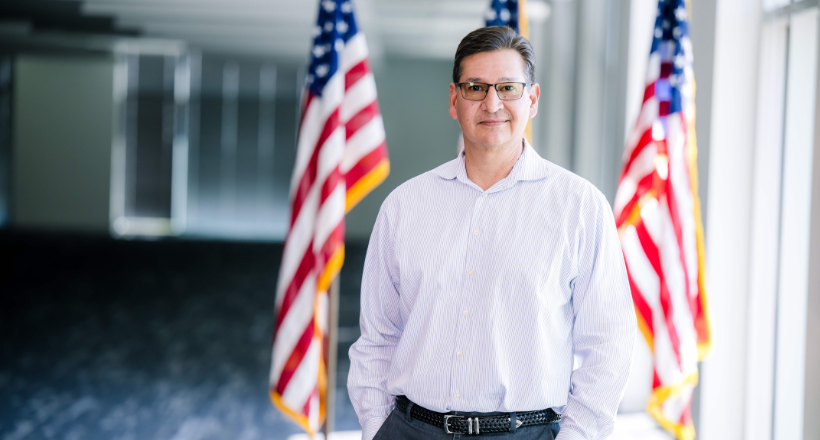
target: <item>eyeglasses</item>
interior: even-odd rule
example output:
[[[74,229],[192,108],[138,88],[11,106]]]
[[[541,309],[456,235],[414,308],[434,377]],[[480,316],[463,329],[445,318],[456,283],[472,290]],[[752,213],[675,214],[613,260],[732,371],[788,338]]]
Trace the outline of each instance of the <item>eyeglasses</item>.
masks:
[[[461,96],[465,99],[473,101],[481,101],[485,99],[489,91],[490,87],[495,87],[499,99],[507,101],[520,99],[523,95],[525,87],[533,83],[510,82],[491,84],[472,82],[467,82],[463,83],[454,83],[461,91]]]

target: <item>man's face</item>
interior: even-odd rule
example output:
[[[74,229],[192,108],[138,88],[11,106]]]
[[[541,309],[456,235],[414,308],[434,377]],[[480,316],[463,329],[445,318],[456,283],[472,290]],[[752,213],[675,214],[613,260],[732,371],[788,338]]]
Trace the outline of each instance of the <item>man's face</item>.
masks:
[[[495,88],[491,87],[483,101],[465,100],[455,84],[450,84],[449,110],[451,117],[459,121],[466,143],[490,148],[518,141],[523,138],[527,121],[536,115],[540,90],[537,84],[526,87],[522,97],[516,100],[501,100]],[[475,82],[491,84],[506,82],[527,83],[524,60],[519,53],[511,49],[488,52],[481,52],[462,59],[460,82]]]

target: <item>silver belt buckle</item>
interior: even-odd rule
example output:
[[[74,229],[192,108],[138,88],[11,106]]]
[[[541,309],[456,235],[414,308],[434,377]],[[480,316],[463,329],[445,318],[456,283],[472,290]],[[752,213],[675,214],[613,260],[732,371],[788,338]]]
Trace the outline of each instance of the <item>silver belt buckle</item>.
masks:
[[[445,433],[448,434],[460,434],[449,431],[448,421],[449,419],[454,417],[463,418],[463,416],[453,415],[444,415],[444,425]]]
[[[477,417],[475,418],[468,418],[468,430],[467,435],[480,434],[479,422],[479,418]],[[463,416],[453,415],[444,415],[444,428],[446,434],[460,434],[449,430],[448,420],[453,417],[463,418]],[[475,423],[475,428],[473,428],[473,423]],[[466,433],[459,433],[464,434]]]

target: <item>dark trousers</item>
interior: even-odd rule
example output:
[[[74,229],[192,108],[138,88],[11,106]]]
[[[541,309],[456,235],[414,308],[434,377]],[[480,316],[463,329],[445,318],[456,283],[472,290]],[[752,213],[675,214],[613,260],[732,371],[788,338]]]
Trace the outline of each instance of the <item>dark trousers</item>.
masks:
[[[389,416],[377,433],[373,440],[442,440],[457,439],[466,440],[471,438],[493,440],[507,439],[512,440],[553,440],[558,433],[560,427],[559,422],[549,424],[517,428],[515,432],[508,432],[485,434],[478,436],[473,436],[465,434],[446,434],[443,427],[437,427],[410,417],[406,414],[402,414],[399,410],[395,409]]]

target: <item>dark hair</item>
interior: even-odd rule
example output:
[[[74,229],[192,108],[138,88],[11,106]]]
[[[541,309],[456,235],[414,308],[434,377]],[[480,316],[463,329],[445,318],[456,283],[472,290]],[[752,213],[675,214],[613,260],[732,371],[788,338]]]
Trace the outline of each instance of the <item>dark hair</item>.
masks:
[[[477,29],[471,32],[462,39],[456,51],[453,68],[453,83],[459,83],[461,73],[461,64],[464,58],[478,53],[509,49],[514,50],[520,54],[525,64],[525,73],[527,77],[527,82],[534,83],[535,63],[535,57],[533,49],[529,41],[507,26],[492,26]]]

